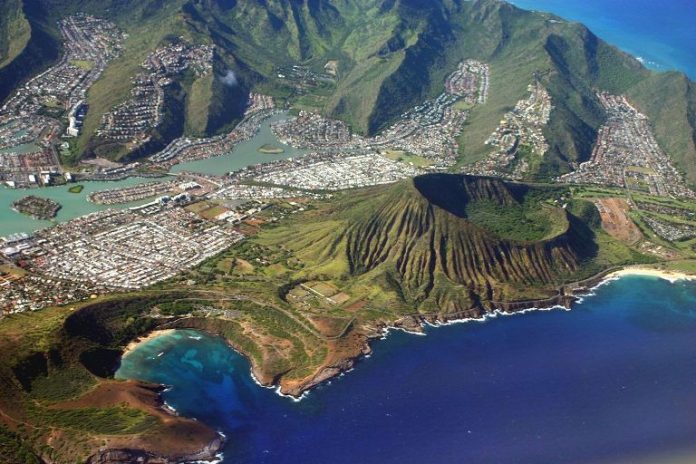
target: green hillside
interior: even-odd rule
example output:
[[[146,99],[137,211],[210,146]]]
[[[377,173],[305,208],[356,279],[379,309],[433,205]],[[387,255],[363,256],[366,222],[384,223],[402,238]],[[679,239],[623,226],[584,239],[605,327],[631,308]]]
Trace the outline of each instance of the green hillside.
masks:
[[[551,149],[529,178],[546,179],[570,169],[570,163],[587,159],[605,114],[594,94],[598,90],[628,94],[639,109],[651,118],[659,141],[692,183],[696,182],[696,94],[693,83],[680,73],[659,74],[646,70],[638,61],[597,38],[582,25],[567,22],[548,14],[526,12],[499,0],[441,0],[430,2],[410,0],[269,0],[262,2],[241,2],[229,0],[180,0],[168,2],[122,0],[77,2],[71,0],[47,1],[33,0],[25,4],[25,14],[32,27],[32,36],[24,50],[4,70],[2,95],[6,95],[12,86],[58,57],[53,21],[59,16],[81,10],[112,19],[131,34],[123,56],[114,62],[89,94],[91,110],[78,149],[88,155],[93,150],[90,141],[102,113],[127,98],[131,78],[145,55],[172,34],[194,42],[217,45],[215,68],[218,75],[233,69],[240,83],[235,91],[213,82],[184,82],[175,104],[185,108],[184,121],[158,135],[163,143],[182,132],[194,135],[210,134],[225,130],[238,119],[247,92],[253,90],[274,95],[280,100],[348,121],[356,132],[373,134],[389,125],[405,110],[441,92],[444,78],[463,59],[473,58],[491,64],[491,89],[489,102],[475,108],[461,137],[461,163],[473,162],[487,154],[483,142],[495,128],[502,115],[526,95],[526,88],[536,74],[552,96],[554,110],[545,134]],[[327,61],[337,62],[337,77],[298,94],[293,82],[277,77],[281,68],[302,64],[311,72],[321,74]],[[124,155],[118,149],[111,157]]]
[[[6,316],[0,325],[0,348],[5,355],[0,360],[0,457],[35,462],[34,454],[49,462],[112,462],[95,458],[103,451],[127,449],[123,462],[135,462],[143,449],[174,462],[198,460],[184,458],[209,443],[216,433],[205,424],[163,412],[156,386],[112,379],[127,344],[156,328],[193,328],[221,336],[249,359],[255,378],[265,385],[278,385],[283,393],[297,395],[352,367],[355,359],[369,352],[369,340],[379,336],[387,325],[419,330],[421,323],[483,316],[497,309],[511,311],[570,302],[574,283],[617,265],[650,261],[602,231],[599,214],[593,203],[571,199],[567,188],[508,183],[495,179],[449,174],[431,174],[385,186],[337,193],[330,199],[309,201],[300,212],[295,202],[276,201],[256,219],[264,225],[242,242],[171,279],[138,292],[114,293],[87,302]]]
[[[13,61],[24,49],[29,39],[31,32],[29,24],[24,14],[22,7],[22,2],[17,0],[8,0],[3,3],[3,13],[0,17],[0,68]]]
[[[45,6],[35,0],[28,0],[24,2],[14,1],[3,1],[0,5],[0,59],[0,100],[6,99],[19,84],[45,69],[60,58],[61,49],[60,36],[54,20]]]
[[[597,215],[574,214],[574,209],[564,210],[559,206],[568,193],[564,188],[534,187],[491,179],[443,174],[423,176],[394,185],[355,193],[308,219],[266,231],[256,239],[265,246],[286,246],[306,265],[296,277],[337,279],[346,282],[347,288],[381,287],[383,303],[388,307],[418,308],[425,312],[457,312],[493,301],[508,301],[547,298],[556,294],[557,287],[563,283],[584,278],[610,266],[642,259],[627,248],[613,241],[601,231]]]

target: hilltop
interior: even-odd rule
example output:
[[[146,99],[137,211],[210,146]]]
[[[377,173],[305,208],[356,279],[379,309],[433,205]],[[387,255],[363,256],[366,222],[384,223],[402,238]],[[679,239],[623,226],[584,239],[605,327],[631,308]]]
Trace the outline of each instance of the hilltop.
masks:
[[[435,174],[422,176],[390,186],[360,192],[324,211],[318,212],[306,227],[296,223],[261,234],[256,240],[267,246],[284,246],[308,265],[296,276],[312,279],[322,275],[346,281],[355,286],[364,285],[380,286],[392,306],[398,302],[406,310],[447,314],[475,308],[484,311],[494,306],[494,302],[543,299],[557,295],[557,288],[567,282],[584,278],[611,264],[638,258],[620,246],[607,249],[602,246],[606,239],[590,206],[575,202],[562,208],[568,194],[565,188],[535,187],[492,179],[450,174]],[[298,235],[295,227],[304,232]]]
[[[596,282],[607,268],[652,260],[605,234],[596,207],[583,200],[572,200],[566,187],[537,186],[455,174],[430,174],[390,185],[338,193],[333,198],[308,202],[301,211],[287,203],[296,214],[288,217],[280,203],[268,209],[260,220],[243,226],[250,237],[189,271],[138,292],[114,293],[94,301],[5,317],[0,325],[0,347],[6,355],[0,364],[3,394],[0,398],[0,438],[15,461],[104,462],[117,457],[179,460],[190,456],[210,457],[221,444],[213,430],[203,424],[163,411],[158,386],[113,380],[125,347],[134,339],[160,328],[193,328],[221,336],[248,358],[255,376],[263,385],[278,386],[282,392],[296,397],[318,384],[351,368],[357,359],[370,351],[370,340],[382,336],[384,328],[396,326],[419,332],[422,324],[483,317],[498,311],[509,313],[529,308],[572,304],[574,292]]]
[[[547,179],[570,170],[578,162],[588,159],[605,114],[595,92],[602,91],[626,95],[652,120],[658,140],[693,184],[696,180],[696,124],[694,83],[679,72],[657,73],[646,70],[637,60],[600,40],[581,24],[567,22],[551,15],[527,12],[499,0],[441,0],[430,2],[410,0],[325,0],[245,2],[211,0],[167,2],[165,7],[154,1],[83,2],[31,0],[21,9],[12,1],[4,7],[14,12],[9,18],[0,47],[14,50],[0,69],[1,96],[6,96],[14,85],[57,59],[60,42],[53,20],[66,14],[82,11],[112,20],[130,34],[121,57],[111,64],[89,94],[90,111],[77,149],[81,157],[94,154],[94,136],[102,114],[128,97],[129,82],[148,53],[174,36],[199,44],[215,45],[214,76],[200,81],[181,80],[181,88],[171,100],[171,111],[180,116],[163,135],[163,143],[180,134],[208,135],[227,130],[239,119],[248,91],[267,93],[295,108],[314,110],[345,121],[358,133],[375,134],[396,120],[404,111],[441,92],[444,79],[463,59],[474,59],[491,64],[491,96],[487,104],[473,110],[461,138],[461,163],[475,162],[486,154],[485,140],[515,102],[526,97],[527,85],[538,79],[547,89],[553,102],[553,113],[544,132],[550,151],[528,177]],[[292,66],[300,66],[302,76],[312,76],[311,86],[292,78]],[[224,85],[221,77],[233,71],[235,88]],[[17,52],[26,37],[26,24],[31,25],[31,36],[21,52]],[[109,156],[118,157],[128,155],[121,149]]]

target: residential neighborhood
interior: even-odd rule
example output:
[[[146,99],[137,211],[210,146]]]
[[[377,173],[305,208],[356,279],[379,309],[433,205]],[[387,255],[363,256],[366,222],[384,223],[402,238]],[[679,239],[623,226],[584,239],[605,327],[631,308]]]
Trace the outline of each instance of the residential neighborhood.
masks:
[[[590,160],[580,164],[577,170],[559,177],[557,181],[565,183],[581,183],[617,186],[661,196],[671,196],[689,198],[696,198],[696,193],[685,185],[683,177],[677,170],[668,155],[661,149],[656,140],[648,118],[634,107],[625,96],[613,95],[606,92],[602,92],[597,95],[606,110],[608,117],[607,121],[599,130],[594,148]]]

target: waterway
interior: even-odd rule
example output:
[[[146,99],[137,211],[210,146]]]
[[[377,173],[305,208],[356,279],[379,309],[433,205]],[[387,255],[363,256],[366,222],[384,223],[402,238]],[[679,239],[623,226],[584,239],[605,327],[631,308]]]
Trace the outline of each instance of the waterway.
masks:
[[[13,189],[6,187],[0,187],[0,237],[19,232],[29,233],[49,226],[55,223],[65,222],[74,218],[108,208],[110,206],[98,205],[87,201],[87,196],[92,192],[119,187],[126,187],[153,181],[153,179],[135,178],[129,178],[124,180],[112,182],[89,182],[79,183],[85,187],[79,194],[68,192],[69,187],[77,184],[29,189]],[[57,216],[52,221],[38,220],[11,210],[11,203],[27,195],[49,198],[61,204],[62,208],[58,212]],[[121,208],[138,204],[138,203],[111,206]]]
[[[43,150],[39,146],[33,143],[25,143],[27,144],[22,144],[2,149],[0,149],[0,154],[14,153],[17,154],[24,154],[37,152]]]
[[[102,190],[133,186],[141,183],[172,179],[169,177],[159,179],[145,178],[130,178],[118,181],[104,181],[80,182],[85,187],[79,194],[69,193],[68,188],[72,185],[29,189],[11,189],[0,185],[0,237],[19,232],[31,232],[58,223],[65,222],[80,216],[111,207],[125,208],[145,203],[150,200],[112,206],[97,205],[86,200],[90,193]],[[270,129],[270,123],[289,117],[283,112],[264,121],[255,137],[235,147],[230,153],[216,157],[178,164],[171,171],[175,173],[185,171],[221,175],[255,164],[304,155],[306,152],[280,143]],[[49,198],[60,203],[62,207],[53,221],[43,221],[34,219],[11,210],[11,203],[27,195],[32,195]],[[285,149],[282,154],[264,154],[258,152],[258,148],[266,144],[272,145]]]
[[[179,331],[143,343],[125,358],[116,376],[123,378],[137,378],[170,385],[164,399],[181,414],[197,418],[223,431],[229,437],[224,463],[453,463],[540,464],[696,462],[696,282],[672,283],[652,277],[628,276],[600,287],[595,294],[570,311],[555,310],[429,329],[425,338],[396,332],[385,341],[375,342],[373,356],[360,362],[353,371],[313,391],[299,404],[256,385],[250,377],[248,362],[228,347],[221,339],[192,331]]]
[[[205,174],[222,175],[252,165],[301,156],[309,152],[306,150],[300,149],[281,143],[275,136],[270,127],[271,123],[289,118],[286,112],[270,117],[261,124],[258,132],[253,138],[236,146],[232,152],[221,156],[183,163],[174,166],[171,171],[175,173],[186,171],[196,172]],[[272,154],[261,153],[257,150],[265,144],[284,149],[283,153]]]

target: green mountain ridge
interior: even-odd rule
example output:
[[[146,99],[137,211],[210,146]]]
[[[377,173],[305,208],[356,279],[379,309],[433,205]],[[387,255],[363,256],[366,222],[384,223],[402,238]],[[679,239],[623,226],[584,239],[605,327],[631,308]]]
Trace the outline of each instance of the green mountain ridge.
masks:
[[[113,63],[88,95],[92,109],[80,147],[84,151],[102,113],[127,97],[129,76],[135,73],[143,56],[170,34],[182,35],[193,42],[217,44],[216,72],[235,71],[241,85],[236,93],[217,85],[207,92],[186,90],[186,104],[197,118],[186,117],[185,132],[196,136],[228,130],[239,117],[245,93],[252,90],[271,94],[292,104],[300,101],[276,74],[279,67],[302,64],[319,73],[328,60],[338,60],[339,75],[334,87],[301,102],[313,109],[348,122],[357,133],[375,134],[397,119],[402,112],[441,92],[444,78],[461,60],[472,58],[491,64],[491,91],[488,103],[475,108],[461,137],[461,163],[472,162],[486,155],[488,149],[483,143],[506,111],[526,95],[526,86],[538,75],[552,97],[554,109],[545,133],[551,149],[529,177],[543,180],[570,170],[573,164],[588,159],[605,114],[595,95],[597,90],[626,94],[651,119],[660,144],[673,157],[692,185],[696,180],[696,94],[693,83],[680,72],[656,73],[645,69],[636,59],[605,43],[580,24],[566,22],[552,15],[524,11],[499,0],[444,0],[432,1],[402,0],[269,0],[250,2],[223,0],[179,0],[171,2],[118,0],[108,2],[61,0],[30,0],[24,11],[44,9],[49,19],[80,10],[112,19],[132,34],[123,57]],[[27,47],[14,61],[39,61],[45,66],[57,56]],[[18,81],[16,68],[13,79],[3,80],[2,97]],[[26,14],[35,32],[38,15]],[[38,66],[23,67],[26,79]],[[8,65],[0,74],[9,74]]]
[[[4,5],[3,14],[0,18],[0,69],[8,63],[12,61],[22,50],[25,47],[31,33],[29,24],[24,14],[22,7],[22,2],[17,0],[7,0]]]
[[[43,5],[35,0],[22,1],[5,1],[0,4],[0,16],[4,17],[0,25],[1,49],[8,50],[1,55],[0,64],[0,100],[5,100],[17,86],[48,67],[59,60],[62,46],[57,26]],[[23,40],[15,34],[24,28],[28,28],[28,38]],[[14,44],[15,51],[10,52]]]

